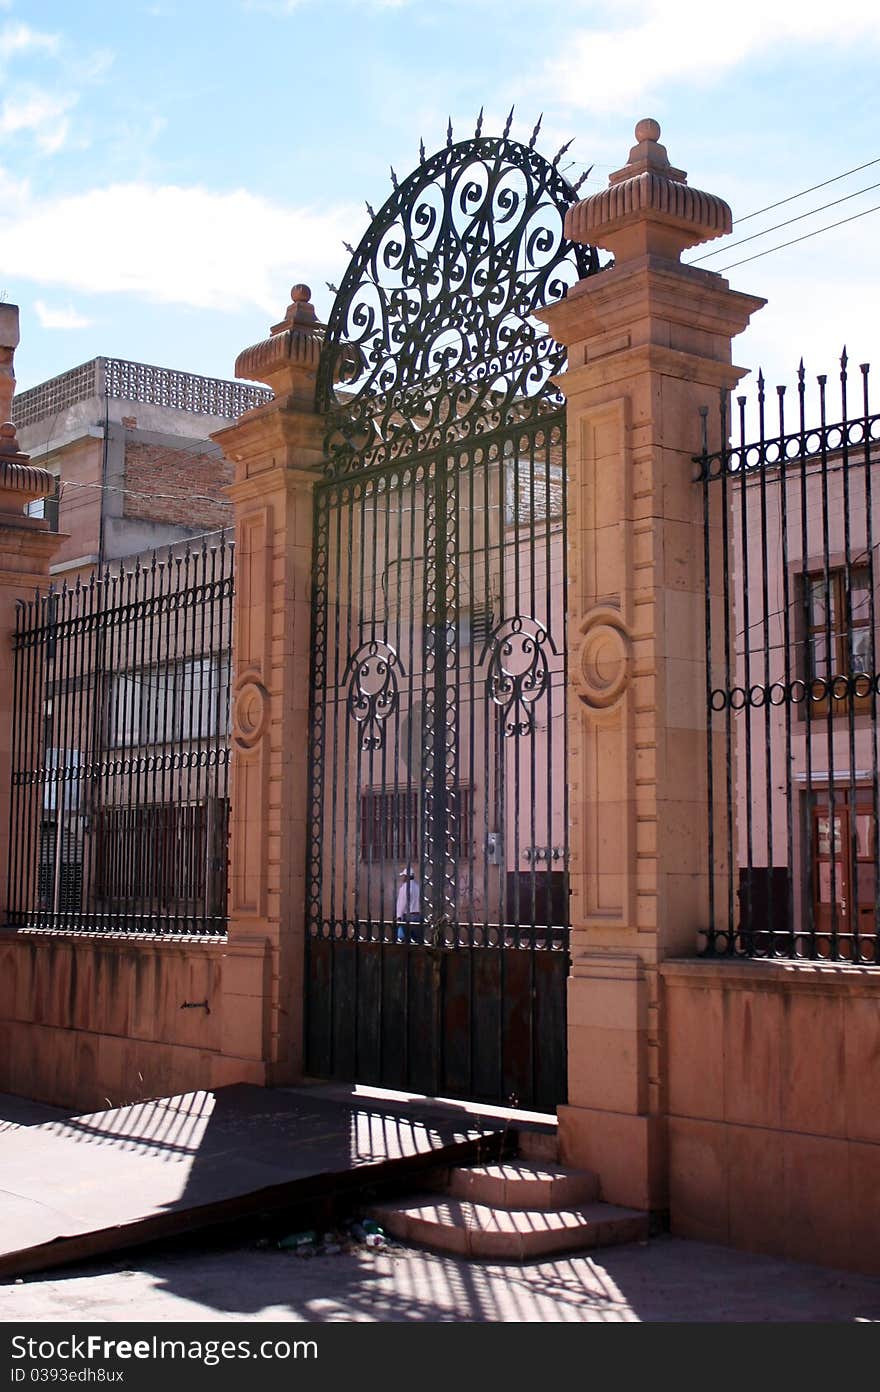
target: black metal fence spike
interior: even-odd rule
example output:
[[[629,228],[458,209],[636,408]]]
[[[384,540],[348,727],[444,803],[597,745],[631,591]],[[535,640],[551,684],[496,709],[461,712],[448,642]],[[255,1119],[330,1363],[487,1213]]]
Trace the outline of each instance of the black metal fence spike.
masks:
[[[424,140],[420,138],[419,149],[420,164],[425,164],[426,154]]]
[[[394,166],[390,166],[390,175],[392,184],[395,191],[398,189],[399,185],[398,179],[395,171],[393,167]]]
[[[801,383],[803,383],[805,376],[805,369],[803,357],[801,357],[798,370],[798,378]]]
[[[354,249],[347,241],[343,240],[342,244],[345,250],[352,256],[354,255]]]
[[[329,282],[325,282],[328,289],[334,295],[338,293],[338,288],[333,283]]]
[[[552,161],[552,167],[556,168],[563,155],[564,155],[573,143],[574,137],[567,141],[557,152]]]
[[[582,185],[586,183],[592,171],[593,165],[590,165],[582,174],[578,179],[573,186],[574,191],[578,192]]]
[[[543,116],[543,112],[540,113],[535,126],[532,132],[529,142],[529,148],[534,149],[541,127]]]
[[[848,360],[846,345],[844,345],[842,351],[840,358],[840,363],[842,374],[846,372]]]
[[[506,139],[509,135],[512,125],[514,114],[515,106],[512,105],[504,127],[502,138]]]
[[[451,148],[453,143],[453,131],[451,115],[448,120],[447,135],[446,140],[447,148]]]
[[[484,109],[482,105],[478,115],[475,131],[475,138],[479,139],[481,135],[484,118]]]
[[[371,221],[375,219],[375,213],[372,207],[369,202],[365,200],[365,206],[369,217]]]

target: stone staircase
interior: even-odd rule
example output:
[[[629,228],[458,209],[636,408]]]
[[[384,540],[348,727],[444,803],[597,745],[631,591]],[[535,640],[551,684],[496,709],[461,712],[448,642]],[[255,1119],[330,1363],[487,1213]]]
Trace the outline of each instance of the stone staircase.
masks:
[[[557,1164],[555,1137],[537,1132],[520,1132],[517,1157],[492,1164],[462,1165],[427,1172],[424,1191],[408,1197],[373,1202],[366,1211],[386,1232],[402,1241],[465,1257],[485,1259],[528,1260],[551,1254],[584,1250],[649,1238],[649,1214],[600,1202],[598,1178],[593,1172],[572,1170]]]

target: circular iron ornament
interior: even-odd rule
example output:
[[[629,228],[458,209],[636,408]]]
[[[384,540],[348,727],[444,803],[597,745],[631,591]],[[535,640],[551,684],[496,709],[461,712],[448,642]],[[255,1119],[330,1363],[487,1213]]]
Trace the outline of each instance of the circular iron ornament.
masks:
[[[562,395],[549,379],[565,367],[565,351],[533,316],[536,311],[563,298],[572,284],[600,269],[596,250],[570,242],[563,235],[564,216],[578,196],[556,167],[533,149],[506,138],[478,137],[447,146],[420,164],[383,205],[352,257],[329,317],[318,374],[317,407],[329,419],[325,446],[328,475],[337,476],[425,452],[532,419],[563,404]]]
[[[845,700],[851,693],[851,687],[849,679],[845,676],[841,675],[835,675],[830,684],[830,690],[832,697],[836,700]]]
[[[806,699],[807,693],[807,687],[806,683],[803,679],[797,678],[792,681],[790,687],[790,698],[793,704],[800,704]]]
[[[380,750],[384,743],[384,724],[398,707],[398,686],[396,668],[406,675],[397,652],[383,640],[371,639],[361,645],[351,657],[348,664],[349,681],[347,704],[349,714],[361,727],[360,749],[364,751]]]
[[[483,651],[483,660],[489,655],[487,682],[487,696],[500,710],[503,737],[507,738],[532,734],[535,724],[534,708],[549,686],[549,672],[545,647],[555,654],[557,650],[547,630],[535,620],[527,616],[516,616],[499,624],[489,637]]]

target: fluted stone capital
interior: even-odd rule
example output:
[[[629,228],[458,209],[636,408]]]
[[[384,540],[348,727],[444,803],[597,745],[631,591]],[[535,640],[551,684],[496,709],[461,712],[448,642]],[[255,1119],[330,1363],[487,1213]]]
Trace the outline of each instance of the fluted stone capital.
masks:
[[[318,320],[310,298],[311,292],[307,285],[297,284],[291,289],[291,301],[283,319],[272,327],[270,337],[240,353],[235,364],[236,378],[267,383],[281,403],[303,405],[314,398],[314,388],[323,340],[323,326]],[[272,403],[257,410],[271,409]]]
[[[688,186],[685,172],[671,166],[664,146],[659,143],[660,125],[650,118],[639,121],[635,129],[636,143],[631,150],[627,164],[610,176],[608,189],[578,202],[566,214],[565,233],[571,240],[607,249],[614,255],[616,266],[648,253],[678,261],[683,250],[731,232],[732,224],[731,210],[723,199]]]

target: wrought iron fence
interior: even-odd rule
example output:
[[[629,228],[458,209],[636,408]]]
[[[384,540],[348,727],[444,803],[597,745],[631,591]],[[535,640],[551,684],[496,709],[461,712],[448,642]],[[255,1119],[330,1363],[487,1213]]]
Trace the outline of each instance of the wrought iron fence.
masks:
[[[870,414],[868,364],[861,365],[854,391],[845,350],[840,362],[839,406],[829,423],[830,393],[825,375],[818,379],[818,424],[807,427],[805,368],[798,372],[796,409],[786,412],[786,388],[777,387],[772,410],[762,376],[758,376],[757,439],[747,442],[747,397],[738,397],[734,422],[727,394],[720,401],[721,440],[738,439],[714,454],[707,449],[707,411],[700,464],[705,526],[705,638],[708,679],[707,789],[709,805],[710,898],[705,943],[707,953],[880,963],[880,882],[877,711],[880,678],[877,661],[877,570],[880,416]]]
[[[230,669],[234,548],[221,533],[204,540],[202,545],[176,547],[49,591],[19,606],[15,636],[8,922],[14,926],[61,931],[217,935],[226,931]]]

